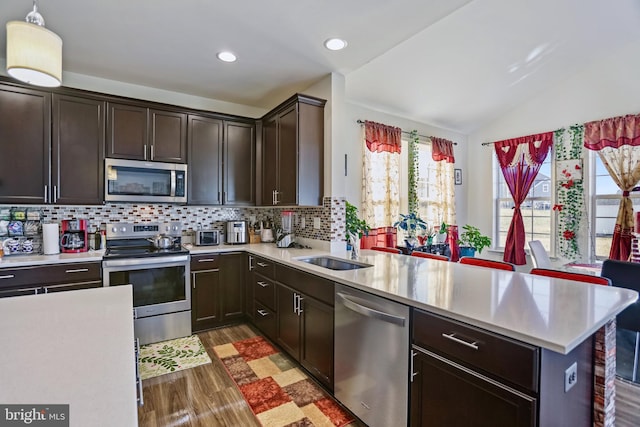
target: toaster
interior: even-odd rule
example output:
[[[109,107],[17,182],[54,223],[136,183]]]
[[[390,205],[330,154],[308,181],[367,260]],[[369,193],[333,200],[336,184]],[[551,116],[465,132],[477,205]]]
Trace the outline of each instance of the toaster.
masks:
[[[197,246],[205,246],[220,245],[220,231],[216,230],[195,230],[195,240],[194,244]]]

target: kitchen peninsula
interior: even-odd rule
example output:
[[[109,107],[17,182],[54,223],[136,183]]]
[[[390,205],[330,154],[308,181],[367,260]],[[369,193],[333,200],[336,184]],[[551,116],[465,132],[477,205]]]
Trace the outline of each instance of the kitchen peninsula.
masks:
[[[563,425],[563,414],[591,411],[593,367],[592,337],[595,332],[638,298],[637,293],[621,288],[597,286],[527,274],[501,271],[364,250],[357,261],[372,266],[353,270],[335,271],[301,261],[316,255],[347,259],[347,252],[328,252],[311,249],[282,249],[270,244],[248,244],[189,248],[193,256],[233,251],[270,261],[275,267],[275,283],[287,281],[281,273],[306,275],[289,277],[323,279],[318,281],[294,280],[293,286],[329,286],[330,291],[309,289],[310,296],[304,304],[314,299],[316,291],[333,294],[333,283],[339,283],[410,307],[412,312],[411,331],[413,355],[406,347],[406,358],[414,362],[417,370],[443,363],[443,354],[448,356],[446,363],[469,372],[488,381],[491,386],[510,391],[518,399],[517,412],[525,421],[517,425]],[[471,355],[486,354],[485,360],[473,360],[458,347],[441,350],[432,346],[428,333],[434,332],[434,339],[449,333],[448,327],[461,332],[456,338],[467,342]],[[6,258],[0,263],[0,272],[12,267],[63,262],[70,262],[69,258],[54,260],[46,256]],[[564,392],[565,372],[577,362],[575,387]],[[570,411],[557,411],[554,401],[559,405],[569,405]],[[412,400],[419,394],[415,381],[412,387]],[[412,424],[419,415],[413,413],[416,404],[412,402]],[[442,382],[435,387],[442,389]]]

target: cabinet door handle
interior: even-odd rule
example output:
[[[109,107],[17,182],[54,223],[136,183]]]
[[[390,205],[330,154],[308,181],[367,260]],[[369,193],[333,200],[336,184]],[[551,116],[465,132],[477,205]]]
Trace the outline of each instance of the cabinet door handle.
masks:
[[[215,261],[215,259],[211,259],[207,258],[208,259],[199,259],[198,261],[199,263],[204,262],[211,262]]]
[[[147,160],[147,146],[145,143],[143,146],[143,152],[144,150],[143,156],[144,160]]]
[[[0,279],[10,279],[15,277],[15,275],[11,274],[7,275],[0,276]]]
[[[248,258],[248,270],[251,271],[255,268],[253,265],[253,256],[250,255]]]
[[[417,354],[416,352],[412,350],[411,352],[410,367],[411,376],[410,378],[410,382],[413,382],[414,377],[418,375],[418,373],[414,371],[414,359]]]
[[[44,203],[48,203],[48,185],[45,184],[44,187]]]
[[[302,305],[302,301],[305,299],[300,295],[298,295],[298,311],[297,313],[299,317],[303,312]]]
[[[270,285],[266,282],[262,281],[258,281],[257,284],[264,288],[268,287]]]
[[[57,187],[55,184],[53,187],[53,193],[52,202],[55,203],[57,202],[58,196]]]
[[[222,192],[218,191],[217,200],[219,202],[221,202],[221,193]]]
[[[442,333],[442,337],[471,348],[475,350],[478,350],[479,348],[477,344],[477,340],[471,343],[463,340],[459,338],[455,337],[455,333],[448,334]]]
[[[74,273],[87,272],[90,270],[87,268],[81,268],[77,269],[74,269],[66,270],[65,273]]]
[[[268,315],[269,313],[267,311],[260,309],[256,311],[259,312],[257,313],[264,317]]]
[[[267,267],[270,265],[267,263],[257,262],[256,264],[260,267]]]
[[[293,293],[293,311],[296,315],[297,313],[297,299],[298,295],[295,293]]]
[[[154,158],[154,146],[152,143],[150,146],[150,157],[152,161]]]

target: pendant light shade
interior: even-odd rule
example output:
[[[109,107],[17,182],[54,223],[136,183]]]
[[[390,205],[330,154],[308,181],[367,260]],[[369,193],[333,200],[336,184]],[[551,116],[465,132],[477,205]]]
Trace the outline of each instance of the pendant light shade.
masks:
[[[34,3],[34,11],[27,16],[27,21],[11,21],[6,24],[7,38],[7,73],[18,80],[35,85],[50,87],[60,86],[62,81],[62,39],[57,35],[44,27],[44,20],[37,12],[37,8]],[[32,19],[35,14],[38,19]]]

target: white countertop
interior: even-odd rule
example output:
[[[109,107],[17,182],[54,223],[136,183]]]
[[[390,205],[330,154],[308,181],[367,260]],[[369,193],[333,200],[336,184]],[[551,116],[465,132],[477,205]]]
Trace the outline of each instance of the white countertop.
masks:
[[[137,426],[137,415],[133,321],[132,316],[132,286],[111,287],[0,299],[0,338],[3,348],[0,352],[0,401],[4,404],[69,404],[70,426]]]
[[[347,251],[331,253],[314,249],[281,249],[272,244],[259,243],[240,245],[198,246],[185,245],[193,255],[235,251],[246,251],[310,273],[406,304],[468,323],[490,331],[558,352],[566,354],[638,298],[638,293],[626,289],[589,284],[445,262],[439,262],[402,255],[395,255],[363,250],[358,261],[374,265],[360,270],[334,271],[300,261],[296,258],[325,255],[348,259]],[[77,254],[5,257],[0,263],[0,268],[71,262],[101,261],[102,250]]]
[[[6,255],[0,258],[0,269],[30,266],[83,262],[100,262],[104,254],[104,250],[98,250],[76,253],[63,253],[52,255]]]
[[[239,246],[191,247],[192,254],[243,250],[316,275],[431,312],[440,314],[491,331],[564,354],[569,352],[639,297],[637,292],[621,288],[601,286],[525,274],[398,255],[362,250],[358,262],[371,263],[372,267],[354,270],[334,271],[297,260],[297,258],[328,254],[329,253],[310,249],[281,249],[272,244],[252,244]],[[337,257],[349,258],[346,252],[330,254]]]

